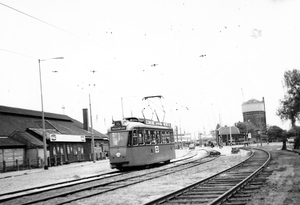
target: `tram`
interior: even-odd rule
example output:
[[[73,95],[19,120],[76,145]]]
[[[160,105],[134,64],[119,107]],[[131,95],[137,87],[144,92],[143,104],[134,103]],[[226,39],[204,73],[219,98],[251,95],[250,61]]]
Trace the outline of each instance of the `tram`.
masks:
[[[109,156],[110,166],[113,170],[115,168],[121,170],[128,168],[145,166],[158,163],[168,163],[175,158],[175,148],[173,130],[170,123],[161,122],[140,118],[131,117],[118,121],[113,121],[113,125],[108,129],[109,143]]]

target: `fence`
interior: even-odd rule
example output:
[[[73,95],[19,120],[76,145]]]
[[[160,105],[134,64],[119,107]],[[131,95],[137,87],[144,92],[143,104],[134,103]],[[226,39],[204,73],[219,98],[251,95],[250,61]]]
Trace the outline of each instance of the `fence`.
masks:
[[[0,162],[0,173],[14,171],[26,170],[31,169],[38,168],[42,168],[44,163],[42,158],[36,158],[34,159],[27,159],[20,161],[17,159],[14,161],[6,161]],[[71,162],[66,161],[64,161],[59,157],[55,156],[50,158],[48,156],[48,165],[51,166],[57,166],[70,163]],[[72,162],[80,162],[91,161],[93,160],[92,155],[93,154],[86,154],[88,155],[83,155],[79,158],[75,159],[77,160]],[[107,158],[107,157],[106,153],[96,154],[96,160],[102,160]]]
[[[26,159],[23,161],[22,159],[21,163],[17,158],[15,161],[2,161],[0,164],[0,172],[17,171],[21,170],[25,170],[34,168],[38,168],[42,166],[42,161],[40,158],[37,158],[33,159]]]

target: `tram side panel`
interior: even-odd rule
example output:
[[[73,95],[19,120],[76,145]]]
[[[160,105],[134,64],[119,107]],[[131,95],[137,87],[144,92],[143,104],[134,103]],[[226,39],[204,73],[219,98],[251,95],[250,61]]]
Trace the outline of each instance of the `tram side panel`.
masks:
[[[111,168],[121,168],[137,166],[141,166],[153,164],[163,162],[167,162],[175,158],[175,148],[174,144],[158,144],[156,145],[150,145],[131,147],[124,147],[112,148],[110,149],[111,155],[110,164],[111,162]]]
[[[128,148],[128,154],[130,153],[130,157],[129,154],[128,157],[130,160],[129,166],[139,166],[152,164],[156,163],[165,162],[175,158],[175,146],[172,144],[159,144],[155,145],[148,145]]]

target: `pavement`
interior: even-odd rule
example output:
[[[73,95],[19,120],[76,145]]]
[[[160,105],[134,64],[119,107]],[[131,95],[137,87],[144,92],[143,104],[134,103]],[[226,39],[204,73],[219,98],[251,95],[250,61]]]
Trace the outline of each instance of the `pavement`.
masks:
[[[13,171],[4,173],[0,173],[0,179],[8,178],[13,177],[21,176],[31,174],[35,174],[46,171],[42,168],[39,168],[35,169],[30,169],[17,171]],[[52,171],[58,172],[62,172],[65,170],[69,170],[72,168],[76,168],[89,166],[93,166],[94,163],[92,162],[79,162],[77,163],[73,163],[59,166],[53,167],[49,167],[49,171],[48,169],[47,172]],[[178,149],[180,150],[176,150],[176,160],[188,157],[192,154],[189,149]],[[109,167],[109,160],[108,159],[102,160],[100,160],[95,162],[99,165],[103,164],[103,165],[107,164],[108,169]]]

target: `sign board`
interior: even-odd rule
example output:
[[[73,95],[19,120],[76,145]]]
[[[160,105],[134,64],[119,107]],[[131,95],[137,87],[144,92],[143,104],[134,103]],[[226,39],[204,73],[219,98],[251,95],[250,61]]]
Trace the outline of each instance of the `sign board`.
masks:
[[[86,139],[84,135],[71,135],[55,134],[49,134],[50,136],[50,141],[53,142],[86,142]]]
[[[155,146],[155,153],[159,153],[159,146]]]
[[[121,126],[117,127],[111,127],[111,131],[125,130],[126,130],[126,126]]]

